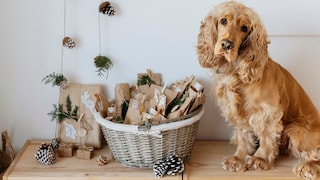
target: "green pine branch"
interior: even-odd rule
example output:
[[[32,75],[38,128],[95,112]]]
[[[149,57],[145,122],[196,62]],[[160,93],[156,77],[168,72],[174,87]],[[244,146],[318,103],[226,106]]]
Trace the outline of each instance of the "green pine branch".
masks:
[[[138,85],[144,85],[148,84],[150,87],[151,84],[155,84],[155,81],[151,79],[148,75],[142,75],[138,80]]]
[[[52,83],[52,86],[60,86],[63,81],[67,81],[67,78],[64,78],[66,77],[62,74],[60,73],[56,73],[54,72],[46,76],[42,79],[42,82],[46,83],[44,84]]]
[[[76,104],[73,108],[71,100],[69,94],[66,99],[66,110],[68,111],[64,111],[63,104],[59,104],[58,107],[55,103],[53,106],[53,111],[49,112],[48,115],[51,116],[51,121],[55,120],[59,122],[60,123],[65,119],[74,119],[76,122],[78,119],[78,110],[79,108]]]
[[[98,76],[101,77],[103,76],[106,71],[110,70],[113,65],[112,61],[108,58],[105,56],[103,56],[99,55],[94,58],[94,62],[97,69],[96,71]]]

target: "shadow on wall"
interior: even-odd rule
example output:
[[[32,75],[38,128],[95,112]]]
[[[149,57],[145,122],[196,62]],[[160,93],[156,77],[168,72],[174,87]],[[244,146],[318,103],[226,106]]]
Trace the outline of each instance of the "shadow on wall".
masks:
[[[204,105],[205,111],[203,116],[200,121],[200,124],[198,130],[197,136],[197,140],[229,140],[231,136],[232,130],[232,129],[225,120],[220,114],[219,109],[216,103],[214,95],[212,92],[213,82],[214,78],[209,78],[211,79],[199,79],[199,81],[205,88],[206,101]]]

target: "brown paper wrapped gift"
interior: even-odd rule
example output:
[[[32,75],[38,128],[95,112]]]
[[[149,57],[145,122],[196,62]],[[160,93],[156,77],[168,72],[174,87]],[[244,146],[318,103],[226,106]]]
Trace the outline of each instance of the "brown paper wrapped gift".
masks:
[[[92,158],[93,154],[94,147],[93,149],[93,147],[83,146],[79,146],[77,150],[77,158],[80,159],[84,159],[88,160]]]
[[[131,99],[128,107],[128,111],[127,111],[124,123],[126,124],[130,124],[141,125],[143,123],[142,120],[142,112],[144,112],[146,108],[145,107],[146,102],[145,101],[144,99]]]
[[[116,112],[116,116],[121,116],[122,118],[122,111],[121,111],[123,103],[125,102],[129,102],[130,98],[130,88],[128,83],[117,83],[115,87],[115,98]]]
[[[138,79],[137,83],[139,86],[145,84],[143,83],[147,83],[149,85],[154,84],[161,85],[162,80],[161,75],[161,73],[154,73],[150,71],[152,70],[148,69],[147,68],[146,73],[140,73],[137,75],[137,79]],[[153,83],[148,81],[147,82],[141,81],[144,77],[149,77],[146,79],[149,79],[154,82]]]
[[[100,85],[89,85],[73,84],[69,84],[66,89],[61,89],[60,94],[59,103],[65,106],[66,98],[69,95],[71,101],[73,106],[77,105],[79,108],[78,112],[78,116],[83,115],[82,121],[77,121],[73,119],[66,119],[61,122],[58,126],[58,138],[60,139],[61,143],[70,144],[70,143],[77,147],[84,144],[97,148],[101,147],[102,136],[100,127],[94,118],[89,109],[85,107],[81,100],[81,96],[86,92],[90,95],[89,99],[95,102],[94,94],[103,92]]]
[[[59,157],[72,157],[73,155],[73,145],[71,144],[60,144],[58,150],[57,149]]]

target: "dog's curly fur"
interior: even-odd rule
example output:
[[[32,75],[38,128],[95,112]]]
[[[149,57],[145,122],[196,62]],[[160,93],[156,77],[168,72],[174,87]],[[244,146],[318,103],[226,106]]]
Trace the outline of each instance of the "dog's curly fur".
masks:
[[[252,9],[234,1],[229,1],[220,4],[210,12],[201,24],[198,39],[197,51],[200,65],[215,71],[215,82],[214,91],[222,114],[234,128],[234,133],[230,141],[238,146],[233,156],[225,159],[223,163],[223,168],[230,171],[261,170],[267,170],[271,168],[277,155],[281,152],[287,152],[304,161],[293,168],[294,173],[301,177],[308,179],[315,179],[320,169],[320,117],[319,113],[306,93],[290,73],[269,57],[268,52],[268,43],[267,33],[259,17]]]

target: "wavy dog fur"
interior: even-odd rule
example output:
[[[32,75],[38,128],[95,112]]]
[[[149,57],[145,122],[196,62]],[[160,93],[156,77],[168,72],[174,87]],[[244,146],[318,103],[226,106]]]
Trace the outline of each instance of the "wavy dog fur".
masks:
[[[213,69],[215,73],[214,92],[222,114],[233,127],[235,131],[230,141],[238,146],[233,156],[226,158],[223,162],[223,168],[230,171],[261,170],[267,170],[271,168],[277,155],[281,152],[290,153],[303,161],[292,169],[295,174],[306,179],[315,179],[320,169],[320,117],[318,111],[306,93],[290,73],[269,57],[268,52],[268,43],[267,33],[258,15],[251,9],[235,1],[229,1],[220,4],[210,12],[201,24],[197,48],[199,62],[202,67]]]

